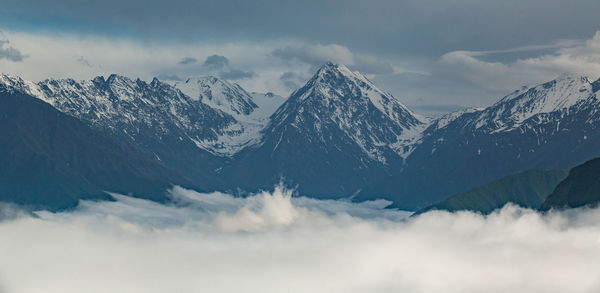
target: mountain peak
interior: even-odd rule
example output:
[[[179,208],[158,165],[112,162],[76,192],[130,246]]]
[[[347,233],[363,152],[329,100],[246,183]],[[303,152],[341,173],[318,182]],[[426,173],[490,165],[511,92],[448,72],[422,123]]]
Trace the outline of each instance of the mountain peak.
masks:
[[[110,84],[119,83],[131,83],[135,82],[131,79],[125,76],[113,73],[106,79],[106,83]]]
[[[101,85],[102,84],[106,83],[106,78],[105,80],[104,76],[97,76],[92,79],[92,81],[93,83]]]
[[[318,79],[338,79],[341,77],[367,79],[363,75],[357,72],[352,72],[349,68],[342,64],[336,64],[331,62],[327,62],[318,70],[315,76]]]
[[[19,91],[25,93],[33,95],[39,94],[39,87],[33,82],[26,80],[22,79],[21,77],[2,73],[0,76],[0,90],[11,92]]]
[[[330,61],[329,61],[324,64],[323,64],[319,70],[320,71],[328,71],[326,70],[333,71],[339,71],[340,68],[347,68],[345,65],[341,64],[337,64]]]
[[[258,106],[255,104],[251,95],[239,85],[213,76],[207,76],[198,78],[189,78],[184,82],[179,82],[174,84],[177,88],[194,100],[199,100],[212,107],[232,115],[248,115],[254,111]]]
[[[371,159],[384,163],[390,162],[395,155],[405,156],[410,152],[409,148],[399,147],[412,143],[418,139],[420,131],[426,124],[425,119],[415,114],[391,95],[381,90],[360,73],[352,71],[345,66],[328,62],[320,68],[312,78],[301,88],[293,93],[284,104],[272,117],[271,127],[276,128],[280,127],[284,128],[290,125],[300,133],[312,133],[311,137],[317,137],[327,145],[338,145],[342,144],[334,138],[343,133],[343,139],[349,140]]]
[[[468,119],[470,125],[476,129],[485,129],[490,132],[502,132],[511,131],[519,127],[528,120],[541,114],[546,114],[564,111],[571,108],[576,111],[590,103],[597,104],[594,93],[600,88],[596,84],[591,82],[589,77],[577,75],[567,75],[563,74],[555,79],[538,85],[524,87],[509,94],[491,106],[473,115]],[[450,114],[455,117],[451,120],[461,117],[463,117],[462,113]],[[449,123],[446,123],[437,123],[443,127]],[[441,122],[445,119],[440,119]]]
[[[7,89],[13,87],[23,81],[22,80],[22,79],[16,76],[8,75],[10,74],[1,73],[0,76],[0,85]]]
[[[328,62],[323,65],[305,86],[291,95],[301,100],[312,97],[327,98],[329,99],[334,98],[351,99],[365,102],[369,102],[377,109],[387,116],[396,121],[403,120],[399,117],[399,113],[404,113],[413,118],[416,124],[423,122],[427,119],[414,113],[398,100],[388,93],[380,89],[372,83],[369,79],[359,72],[351,70],[344,65]],[[321,92],[315,96],[314,92]]]
[[[196,79],[196,81],[203,81],[214,84],[219,83],[225,84],[229,85],[230,83],[227,81],[211,75],[208,75],[208,76],[201,78]],[[188,80],[190,80],[189,78]]]
[[[527,112],[531,114],[552,112],[561,109],[571,107],[580,101],[589,97],[593,91],[592,81],[587,76],[569,75],[563,74],[555,79],[545,83],[529,87],[516,91],[500,100],[496,105],[500,105],[508,103],[515,104],[514,112]]]

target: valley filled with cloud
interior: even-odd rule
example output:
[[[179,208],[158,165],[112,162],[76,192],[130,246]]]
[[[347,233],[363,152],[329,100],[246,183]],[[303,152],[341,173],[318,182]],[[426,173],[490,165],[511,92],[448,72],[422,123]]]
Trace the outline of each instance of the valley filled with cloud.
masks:
[[[587,209],[542,213],[509,205],[487,216],[468,212],[451,213],[435,211],[413,217],[408,212],[383,208],[390,203],[382,200],[358,203],[342,200],[320,200],[291,196],[293,191],[279,188],[240,199],[221,193],[204,194],[179,188],[170,191],[174,202],[168,205],[116,195],[113,202],[83,202],[74,210],[57,213],[41,212],[34,214],[20,213],[13,207],[2,207],[3,220],[0,226],[0,292],[62,292],[198,292],[199,287],[204,292],[593,292],[600,290],[600,209]]]

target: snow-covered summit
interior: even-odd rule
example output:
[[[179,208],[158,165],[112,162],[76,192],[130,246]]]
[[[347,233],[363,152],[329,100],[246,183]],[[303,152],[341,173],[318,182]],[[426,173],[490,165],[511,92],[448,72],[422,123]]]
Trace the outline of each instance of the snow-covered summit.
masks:
[[[382,163],[388,162],[391,156],[405,156],[411,151],[406,146],[411,144],[417,140],[426,125],[426,119],[415,114],[391,95],[379,89],[362,74],[350,70],[345,66],[329,62],[321,67],[311,79],[301,88],[293,93],[283,105],[274,113],[269,129],[276,132],[291,126],[315,140],[327,143],[334,140],[349,139],[355,143],[369,158]],[[339,137],[340,130],[344,138]]]
[[[542,84],[531,86],[526,86],[511,93],[489,107],[481,109],[467,109],[448,114],[432,123],[441,129],[456,120],[461,120],[465,127],[488,132],[494,132],[511,131],[521,126],[524,122],[540,115],[565,111],[571,111],[580,106],[587,105],[591,102],[595,105],[598,99],[595,94],[599,89],[600,80],[593,82],[589,77],[581,76],[563,75],[556,79]]]
[[[582,100],[588,98],[592,93],[592,83],[588,77],[582,76],[576,76],[564,75],[556,79],[546,83],[516,91],[505,97],[491,107],[505,105],[509,107],[502,107],[501,113],[511,115],[515,120],[515,122],[521,122],[539,113],[548,113],[573,106]]]
[[[159,140],[166,136],[174,136],[182,141],[189,140],[197,147],[219,156],[231,156],[243,148],[260,141],[261,131],[268,122],[270,116],[286,99],[273,94],[250,94],[240,86],[215,77],[189,79],[184,83],[172,85],[155,78],[149,83],[139,79],[133,79],[114,73],[107,77],[98,76],[90,80],[77,81],[72,79],[47,79],[37,83],[25,80],[17,76],[0,74],[0,90],[24,92],[46,102],[61,111],[90,123],[93,127],[119,133],[134,140],[140,140],[142,136],[153,137]]]
[[[35,96],[40,94],[38,85],[36,83],[26,80],[24,80],[20,77],[2,73],[0,76],[0,90],[10,91],[11,92],[15,91],[19,91],[34,95]]]
[[[181,141],[190,141],[210,152],[217,152],[221,145],[217,145],[220,135],[234,135],[239,131],[230,131],[237,122],[232,116],[222,111],[217,110],[191,98],[172,86],[154,79],[150,84],[139,79],[134,80],[124,76],[113,74],[106,78],[99,76],[90,80],[76,81],[72,79],[49,79],[36,83],[5,75],[1,77],[0,84],[13,89],[24,92],[48,103],[62,112],[85,121],[95,128],[102,129],[138,142],[145,141],[145,144],[153,144],[168,137],[174,137]]]
[[[353,97],[367,100],[380,111],[390,118],[396,121],[406,120],[405,114],[412,116],[410,120],[416,119],[418,121],[404,121],[412,124],[426,121],[426,118],[415,113],[388,93],[380,89],[376,86],[365,76],[357,71],[352,71],[343,64],[336,64],[328,62],[321,67],[305,87],[312,87],[321,92],[324,97],[329,96],[338,96],[344,93],[344,90],[349,90]],[[299,99],[304,99],[310,94],[307,93]]]
[[[261,132],[268,122],[271,115],[286,100],[280,96],[270,93],[266,94],[254,93],[250,94],[239,85],[213,76],[197,78],[190,78],[183,82],[177,82],[172,85],[192,99],[202,103],[214,109],[231,115],[237,121],[217,136],[217,140],[201,140],[195,141],[199,146],[210,150],[216,154],[224,156],[232,156],[243,148],[253,145],[259,142],[262,136]]]
[[[173,85],[194,100],[199,100],[212,107],[223,111],[232,115],[249,115],[258,107],[254,102],[252,96],[239,85],[213,76],[198,78],[190,78],[183,82],[177,82]]]

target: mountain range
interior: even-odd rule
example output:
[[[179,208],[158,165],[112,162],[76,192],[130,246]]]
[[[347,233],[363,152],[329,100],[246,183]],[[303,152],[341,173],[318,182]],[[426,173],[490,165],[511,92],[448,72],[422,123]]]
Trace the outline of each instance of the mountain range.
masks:
[[[525,87],[510,94],[491,106],[483,109],[468,109],[449,114],[433,121],[427,128],[406,162],[396,173],[365,189],[365,198],[378,194],[385,196],[404,208],[425,207],[433,201],[438,202],[452,195],[508,175],[528,170],[568,169],[600,155],[600,115],[600,105],[597,94],[600,89],[600,81],[591,81],[585,77],[571,77],[567,76],[540,85]]]
[[[49,108],[97,133],[98,141],[118,141],[158,171],[163,183],[152,194],[159,194],[169,184],[186,184],[204,191],[221,190],[239,194],[270,188],[280,182],[297,188],[299,194],[321,198],[350,197],[355,200],[382,198],[393,201],[395,207],[412,210],[424,208],[454,195],[508,175],[533,169],[567,169],[600,155],[599,104],[597,93],[600,89],[600,82],[583,77],[565,76],[543,84],[519,89],[487,108],[462,110],[435,119],[417,115],[392,95],[378,88],[365,76],[342,65],[327,63],[302,87],[286,98],[271,94],[249,93],[240,86],[215,77],[191,78],[181,82],[167,83],[155,78],[150,82],[114,75],[83,81],[49,79],[34,83],[14,76],[0,75],[0,88],[7,97],[36,98]],[[10,174],[17,165],[2,165],[2,174]],[[102,190],[128,193],[123,189],[105,185]],[[1,132],[2,138],[12,134]]]

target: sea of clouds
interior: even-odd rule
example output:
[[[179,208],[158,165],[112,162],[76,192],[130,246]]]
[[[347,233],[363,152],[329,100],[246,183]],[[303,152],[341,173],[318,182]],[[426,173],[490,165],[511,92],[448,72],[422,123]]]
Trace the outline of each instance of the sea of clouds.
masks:
[[[319,200],[292,196],[292,191],[279,187],[271,192],[264,192],[245,198],[237,198],[221,193],[203,194],[179,188],[172,189],[173,204],[168,205],[117,195],[114,202],[83,202],[74,210],[60,213],[40,212],[33,213],[20,212],[14,206],[0,205],[0,293],[141,292],[420,292],[600,292],[600,209],[582,209],[542,214],[510,205],[487,216],[466,212],[451,213],[435,211],[413,217],[407,212],[384,208],[390,203],[382,200],[361,203],[339,200]]]

